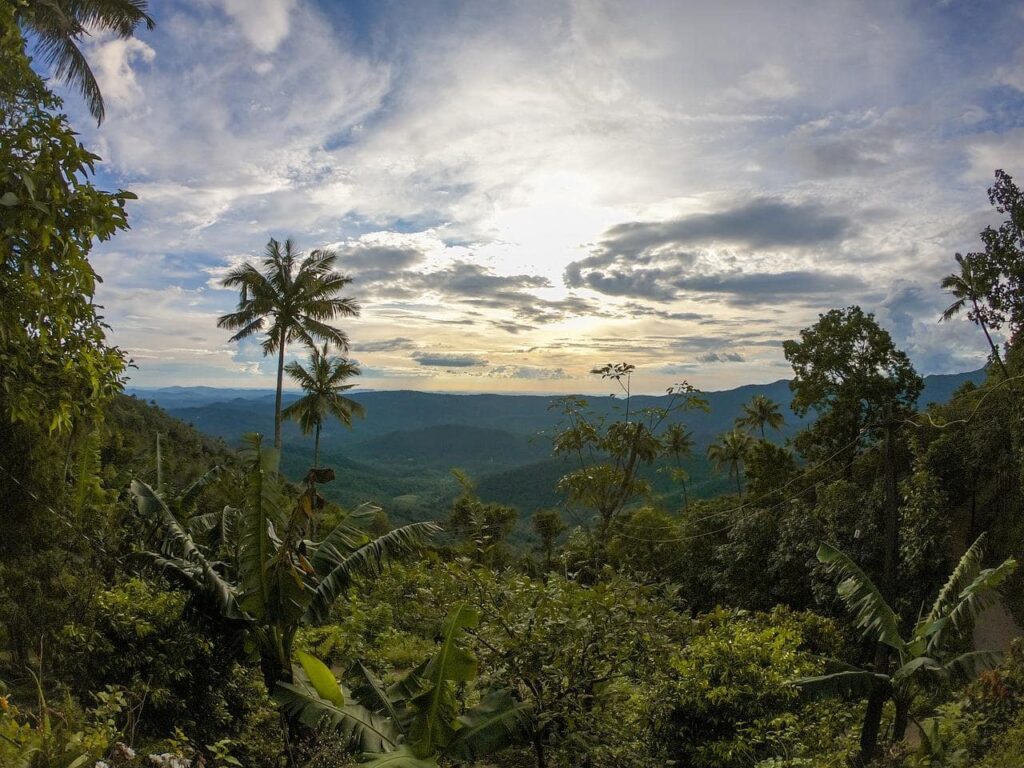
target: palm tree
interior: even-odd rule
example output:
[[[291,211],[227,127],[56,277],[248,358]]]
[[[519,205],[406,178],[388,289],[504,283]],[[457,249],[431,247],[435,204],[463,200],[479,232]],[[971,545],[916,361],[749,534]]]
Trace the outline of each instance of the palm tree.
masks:
[[[104,102],[95,77],[79,47],[83,36],[98,32],[110,32],[122,39],[131,38],[141,23],[151,30],[155,25],[153,19],[147,15],[148,0],[32,0],[26,4],[16,4],[16,12],[19,25],[34,35],[37,47],[46,63],[51,66],[55,77],[77,87],[86,101],[91,115],[101,124],[105,115]]]
[[[969,254],[966,258],[957,252],[955,257],[960,267],[960,272],[948,275],[941,280],[941,287],[957,299],[941,314],[940,321],[948,321],[960,313],[969,301],[974,309],[967,314],[970,319],[978,324],[983,331],[993,356],[1006,378],[1010,377],[990,333],[983,309],[978,305],[985,293],[985,281],[977,262],[981,254]]]
[[[682,458],[687,458],[691,455],[694,444],[692,433],[679,423],[673,423],[667,427],[662,437],[662,443],[665,451],[674,457],[676,465],[673,475],[681,484],[684,500],[684,509],[688,509],[688,497],[686,484],[687,474],[681,465]]]
[[[315,431],[314,467],[319,467],[319,447],[322,425],[329,416],[333,416],[351,429],[353,417],[365,418],[365,409],[361,404],[341,394],[355,385],[343,383],[348,379],[361,373],[356,363],[344,358],[329,356],[329,345],[325,343],[322,350],[313,346],[308,370],[296,360],[288,364],[285,370],[302,388],[306,394],[283,410],[281,417],[298,421],[304,435]]]
[[[823,675],[794,681],[808,696],[821,697],[854,694],[866,696],[879,691],[895,705],[893,740],[902,739],[911,716],[910,707],[920,689],[952,680],[968,679],[998,663],[999,654],[989,651],[962,652],[962,646],[977,615],[994,600],[997,588],[1016,570],[1017,563],[1012,557],[994,568],[982,569],[984,533],[964,554],[926,615],[918,621],[908,639],[902,638],[899,618],[870,579],[847,555],[827,544],[822,544],[817,553],[818,560],[844,580],[838,586],[839,597],[854,614],[866,637],[886,646],[896,654],[896,670],[890,674],[883,669],[868,670],[836,662],[830,664]],[[881,712],[879,707],[873,714],[867,713],[862,727],[860,765],[867,765],[876,750]]]
[[[752,446],[753,441],[750,435],[738,429],[734,429],[720,436],[719,441],[709,446],[708,451],[708,457],[715,463],[717,470],[727,466],[730,479],[735,478],[738,494],[742,496],[741,468]]]
[[[778,430],[784,425],[784,418],[777,403],[762,394],[756,394],[749,403],[743,405],[742,414],[736,421],[736,427],[759,429],[761,438],[765,439],[765,426]]]
[[[285,352],[288,342],[301,341],[312,348],[317,341],[330,342],[345,352],[349,348],[346,333],[327,324],[339,316],[357,316],[359,311],[358,303],[351,297],[338,297],[339,293],[352,279],[333,268],[337,257],[335,251],[322,249],[313,250],[300,261],[290,239],[281,244],[271,237],[262,260],[263,272],[248,262],[232,269],[222,283],[224,287],[241,289],[236,311],[218,318],[217,326],[238,331],[229,341],[236,342],[266,330],[266,338],[262,344],[264,356],[277,351],[278,359],[275,411],[275,448],[281,448],[282,394]]]

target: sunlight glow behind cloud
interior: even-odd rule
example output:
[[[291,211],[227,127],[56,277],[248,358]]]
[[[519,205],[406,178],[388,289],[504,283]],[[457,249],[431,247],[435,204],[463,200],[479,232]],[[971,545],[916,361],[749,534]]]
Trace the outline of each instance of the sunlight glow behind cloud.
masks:
[[[254,349],[231,346],[214,322],[236,299],[216,283],[230,265],[260,254],[268,237],[293,237],[301,248],[336,247],[364,309],[362,317],[345,324],[365,373],[360,386],[461,390],[593,390],[587,371],[603,361],[627,359],[639,365],[641,386],[657,392],[682,374],[706,389],[787,376],[780,344],[829,308],[855,302],[876,313],[925,373],[980,366],[985,350],[966,321],[936,325],[943,299],[937,281],[989,220],[984,191],[995,167],[1024,171],[1022,16],[996,2],[947,7],[870,2],[706,3],[316,3],[311,0],[184,0],[155,7],[158,28],[134,41],[96,40],[88,52],[108,100],[108,120],[96,130],[73,95],[66,102],[87,143],[105,157],[100,182],[133,190],[141,199],[129,208],[133,230],[96,249],[102,302],[116,342],[137,357],[136,384],[271,384],[272,370]]]

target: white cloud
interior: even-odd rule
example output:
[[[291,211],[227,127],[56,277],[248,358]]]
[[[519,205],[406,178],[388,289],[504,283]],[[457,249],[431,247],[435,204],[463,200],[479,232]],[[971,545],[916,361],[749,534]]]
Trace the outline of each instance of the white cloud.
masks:
[[[288,37],[290,26],[290,20],[298,0],[218,0],[224,11],[241,29],[247,40],[262,53],[273,53],[284,39]]]
[[[330,245],[346,253],[391,254],[392,269],[421,275],[411,295],[390,291],[385,259],[347,261],[364,315],[345,324],[354,342],[380,343],[364,357],[371,387],[412,375],[445,387],[445,367],[417,364],[411,351],[455,350],[488,363],[461,368],[498,386],[515,387],[532,372],[561,371],[544,386],[576,390],[597,357],[633,356],[659,390],[665,339],[743,328],[748,337],[787,338],[829,305],[859,300],[905,330],[905,343],[921,361],[934,366],[965,330],[955,325],[935,326],[926,302],[916,303],[910,319],[891,312],[893,272],[906,273],[920,291],[933,293],[954,252],[973,243],[986,215],[984,191],[994,169],[1024,157],[1019,131],[991,91],[994,83],[1016,83],[1016,41],[968,59],[945,47],[940,10],[925,23],[906,5],[848,1],[714,4],[555,2],[494,7],[372,4],[358,21],[332,3],[289,0],[191,0],[158,19],[157,30],[119,47],[104,41],[91,53],[112,113],[98,133],[84,123],[87,145],[101,147],[118,184],[140,193],[130,210],[133,229],[100,248],[101,295],[120,343],[231,372],[259,365],[230,349],[212,322],[235,304],[232,293],[214,289],[229,266],[260,253],[268,238],[294,236],[300,249]],[[564,284],[564,267],[587,257],[614,225],[716,215],[755,198],[852,217],[849,237],[815,247],[760,247],[756,240],[703,242],[694,250],[700,277],[753,281],[753,275],[788,273],[816,286],[812,273],[852,275],[860,289],[781,298],[767,311],[731,299],[706,280],[696,283],[670,247],[648,266],[703,286],[665,301],[637,302]],[[690,376],[706,387],[778,375],[779,350],[761,355],[740,343],[744,364],[703,366]],[[456,275],[458,264],[471,264],[492,293],[510,279],[511,292],[488,305],[438,290],[437,276]],[[992,8],[977,21],[1010,29],[1022,19]],[[684,350],[689,361],[708,351],[699,346]],[[414,264],[394,255],[402,251],[419,254]],[[182,342],[177,327],[202,342]]]

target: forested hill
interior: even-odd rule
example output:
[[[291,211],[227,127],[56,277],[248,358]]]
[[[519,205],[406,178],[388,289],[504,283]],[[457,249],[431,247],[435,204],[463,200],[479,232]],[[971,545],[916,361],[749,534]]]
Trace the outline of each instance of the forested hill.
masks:
[[[554,396],[431,393],[406,391],[358,391],[351,396],[365,406],[368,415],[349,430],[334,422],[325,424],[320,451],[325,462],[341,469],[331,495],[346,505],[370,500],[383,504],[390,514],[417,519],[445,508],[458,491],[449,469],[459,467],[470,473],[488,499],[517,506],[523,515],[558,501],[553,482],[526,482],[530,477],[554,481],[567,471],[564,460],[551,455],[551,439],[561,420]],[[273,433],[273,393],[269,390],[220,389],[208,387],[171,387],[158,389],[130,388],[135,397],[156,402],[170,414],[206,433],[235,445],[244,432]],[[686,464],[696,497],[709,497],[728,490],[727,480],[712,470],[704,455],[708,445],[720,434],[731,428],[743,404],[759,393],[782,405],[787,421],[775,438],[781,440],[791,436],[805,423],[787,408],[791,398],[788,379],[705,394],[711,409],[706,413],[692,410],[683,417],[695,440],[693,456]],[[312,438],[303,437],[293,423],[284,429],[284,467],[294,478],[301,475],[312,459]],[[947,401],[961,384],[983,380],[982,370],[957,374],[927,376],[920,404]],[[615,416],[623,406],[621,399],[598,395],[587,398],[595,414]],[[663,474],[649,473],[656,492],[668,493],[677,491]],[[664,405],[666,397],[636,396],[633,408]],[[285,393],[286,403],[298,395]]]

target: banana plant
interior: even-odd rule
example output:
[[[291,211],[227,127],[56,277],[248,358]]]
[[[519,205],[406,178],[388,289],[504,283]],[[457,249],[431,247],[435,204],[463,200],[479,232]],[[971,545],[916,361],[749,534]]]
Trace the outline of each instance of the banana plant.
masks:
[[[854,616],[865,637],[887,646],[896,657],[895,670],[866,669],[837,662],[829,662],[823,675],[798,679],[793,682],[809,697],[822,697],[845,695],[865,696],[880,691],[895,704],[894,740],[903,739],[915,691],[938,684],[966,680],[998,664],[1001,655],[990,650],[962,652],[960,648],[978,614],[995,600],[998,588],[1016,570],[1017,562],[1010,558],[993,568],[982,569],[984,533],[964,554],[928,612],[918,620],[908,638],[902,637],[898,616],[866,574],[845,554],[828,544],[821,544],[817,556],[830,572],[842,577],[837,594]]]
[[[345,516],[318,542],[305,537],[313,517],[323,501],[310,483],[296,500],[290,497],[278,472],[278,451],[263,449],[261,435],[249,435],[247,441],[246,503],[239,509],[227,508],[216,521],[198,520],[191,527],[182,523],[164,494],[141,481],[134,481],[131,488],[141,515],[152,522],[162,536],[158,551],[143,553],[146,558],[191,590],[209,613],[246,633],[250,642],[258,651],[264,676],[270,690],[278,680],[291,678],[293,638],[301,624],[321,622],[358,574],[377,574],[386,559],[421,547],[440,527],[430,522],[408,524],[372,540],[361,526],[377,509],[368,504]],[[195,539],[203,531],[218,532],[217,546],[212,548]]]
[[[464,605],[456,608],[443,623],[440,645],[434,654],[391,686],[386,687],[359,663],[355,666],[361,681],[354,692],[344,687],[324,664],[310,655],[298,652],[292,682],[279,682],[274,697],[287,713],[309,727],[328,728],[343,736],[349,747],[363,752],[367,768],[437,768],[439,758],[474,761],[526,740],[533,714],[529,704],[515,700],[509,691],[502,689],[487,691],[478,704],[460,713],[456,685],[473,681],[477,675],[477,660],[462,644],[464,632],[478,625],[478,612]]]

